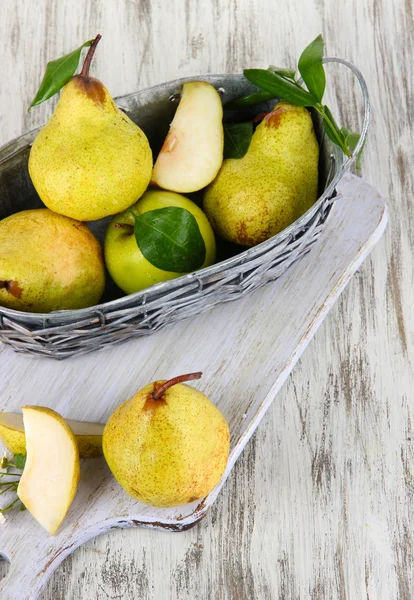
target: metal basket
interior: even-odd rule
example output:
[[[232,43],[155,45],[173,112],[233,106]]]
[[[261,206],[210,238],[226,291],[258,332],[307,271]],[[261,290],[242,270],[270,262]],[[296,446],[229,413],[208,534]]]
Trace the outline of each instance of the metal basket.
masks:
[[[109,300],[90,308],[60,311],[44,314],[22,312],[0,307],[0,340],[12,346],[16,351],[60,359],[85,353],[135,337],[147,335],[169,324],[209,309],[217,304],[234,300],[278,278],[292,264],[310,250],[320,234],[335,201],[337,185],[345,172],[350,169],[365,140],[369,123],[370,109],[367,87],[361,74],[355,66],[342,59],[328,58],[323,61],[340,63],[351,69],[359,81],[364,98],[365,112],[361,137],[352,157],[344,161],[342,153],[322,132],[321,122],[317,115],[312,115],[320,146],[320,171],[321,195],[315,204],[293,224],[270,239],[252,248],[246,249],[209,267],[151,287],[140,292]],[[251,92],[255,89],[242,75],[206,75],[162,84],[140,92],[116,98],[118,106],[145,131],[155,155],[160,149],[175,111],[174,100],[184,82],[196,79],[208,81],[221,91],[224,103],[232,99]],[[14,140],[0,149],[0,219],[21,210],[43,206],[31,182],[27,167],[30,146],[38,129]],[[244,111],[246,119],[273,108],[274,100]],[[90,223],[91,228],[101,239],[108,219]],[[112,289],[108,289],[107,298],[111,298]]]

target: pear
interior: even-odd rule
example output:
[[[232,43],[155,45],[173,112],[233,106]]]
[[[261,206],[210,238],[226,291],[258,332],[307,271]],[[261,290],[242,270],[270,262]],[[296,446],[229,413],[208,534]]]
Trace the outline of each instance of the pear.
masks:
[[[151,183],[159,187],[176,192],[187,193],[197,191],[209,184],[217,175],[223,160],[224,135],[222,122],[223,112],[220,96],[216,90],[211,84],[201,81],[194,81],[183,84],[180,101],[163,146],[154,165]]]
[[[22,408],[27,448],[27,456],[25,466],[18,486],[17,493],[21,501],[32,515],[47,532],[54,535],[65,516],[76,494],[80,473],[79,453],[74,434],[62,417],[52,409],[38,406],[26,406]]]
[[[318,195],[318,171],[319,149],[310,114],[305,108],[297,107],[285,102],[279,102],[271,113],[267,114],[253,135],[248,152],[243,158],[225,160],[217,177],[207,189],[204,196],[204,209],[216,233],[224,239],[245,246],[253,246],[273,236],[291,224],[313,205]]]
[[[94,220],[123,211],[134,203],[147,188],[152,173],[152,154],[146,135],[115,104],[107,89],[100,81],[89,76],[89,67],[100,36],[97,37],[89,50],[81,73],[72,77],[64,87],[53,115],[34,140],[29,159],[29,173],[37,192],[46,206],[56,212],[80,220]]]
[[[105,424],[76,421],[66,419],[66,423],[74,433],[76,441],[79,451],[80,457],[94,457],[103,455],[102,446],[102,436]],[[23,415],[15,413],[0,412],[0,438],[12,454],[26,454],[26,441],[23,420]]]
[[[136,292],[160,282],[175,278],[184,274],[165,270],[158,268],[147,260],[139,249],[134,233],[134,214],[139,215],[171,206],[185,209],[195,217],[206,248],[205,260],[200,269],[214,264],[216,253],[216,246],[214,233],[206,216],[196,204],[187,198],[179,194],[163,190],[148,190],[137,203],[128,210],[114,217],[108,227],[105,238],[105,262],[111,277],[120,288],[128,294]]]
[[[202,377],[200,372],[180,376],[167,381],[158,381],[145,386],[130,399],[116,409],[105,427],[103,438],[104,455],[113,474],[123,488],[134,498],[144,503],[158,507],[168,507],[188,503],[204,497],[218,484],[227,464],[229,449],[229,429],[225,418],[204,394],[182,382]]]
[[[36,209],[16,213],[0,221],[0,305],[12,309],[39,313],[65,309],[76,309],[96,305],[102,296],[105,284],[105,275],[102,250],[98,241],[84,224],[55,213],[47,209]]]

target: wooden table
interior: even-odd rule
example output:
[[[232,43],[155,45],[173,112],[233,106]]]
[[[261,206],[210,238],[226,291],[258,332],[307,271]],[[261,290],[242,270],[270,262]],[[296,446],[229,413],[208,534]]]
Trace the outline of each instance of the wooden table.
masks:
[[[213,0],[169,1],[59,2],[52,0],[0,2],[0,63],[3,69],[0,90],[0,143],[46,121],[54,105],[52,101],[26,113],[47,61],[63,54],[98,32],[104,35],[93,70],[115,96],[177,77],[201,73],[240,71],[244,66],[293,65],[302,48],[321,31],[326,38],[327,54],[346,57],[359,65],[368,82],[373,106],[373,119],[361,173],[390,197],[391,223],[382,241],[355,277],[308,348],[242,456],[209,516],[195,528],[180,534],[141,529],[112,532],[82,546],[60,566],[42,596],[43,600],[74,599],[217,599],[408,600],[414,596],[414,555],[413,338],[413,238],[410,230],[414,225],[412,198],[414,192],[412,106],[413,97],[414,5],[411,0],[377,1],[292,0],[287,3]],[[340,92],[335,96],[344,122],[357,127],[355,82],[331,66],[329,79]],[[14,387],[24,403],[36,383],[36,373],[23,374]],[[0,347],[0,361],[18,360],[8,348]],[[71,383],[62,380],[62,391]]]

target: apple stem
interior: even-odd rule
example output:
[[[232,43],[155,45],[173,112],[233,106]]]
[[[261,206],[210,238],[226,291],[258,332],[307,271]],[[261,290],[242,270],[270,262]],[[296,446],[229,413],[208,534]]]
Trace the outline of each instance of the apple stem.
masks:
[[[11,280],[0,280],[0,289],[4,288],[8,292],[13,296],[17,298],[20,298],[22,293],[22,289],[19,287],[18,282]]]
[[[127,223],[115,223],[114,226],[114,228],[119,229],[127,229],[131,231],[135,230],[134,229],[134,225]]]
[[[89,73],[90,65],[94,55],[97,45],[102,37],[99,33],[95,38],[89,49],[84,62],[80,76],[85,78],[89,77]]]
[[[152,393],[151,396],[153,400],[161,400],[165,392],[171,387],[177,384],[187,381],[200,379],[202,376],[202,372],[193,372],[195,373],[184,374],[168,380],[161,384],[154,384],[155,388]]]

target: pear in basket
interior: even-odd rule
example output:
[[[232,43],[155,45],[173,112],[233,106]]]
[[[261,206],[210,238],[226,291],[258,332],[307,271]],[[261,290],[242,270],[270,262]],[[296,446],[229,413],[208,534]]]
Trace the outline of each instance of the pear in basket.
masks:
[[[216,233],[225,239],[244,246],[253,246],[273,236],[294,222],[316,202],[318,193],[318,171],[319,149],[310,114],[305,108],[294,106],[285,102],[279,102],[274,110],[265,116],[253,135],[248,152],[243,158],[225,160],[216,178],[207,189],[204,196],[204,209]]]
[[[35,188],[44,204],[55,212],[82,221],[94,220],[118,213],[132,205],[144,192],[148,185],[152,171],[152,154],[146,135],[116,105],[105,86],[98,80],[89,76],[89,68],[97,44],[102,36],[98,35],[89,49],[81,73],[72,77],[65,85],[53,115],[34,140],[29,159],[29,172]]]

